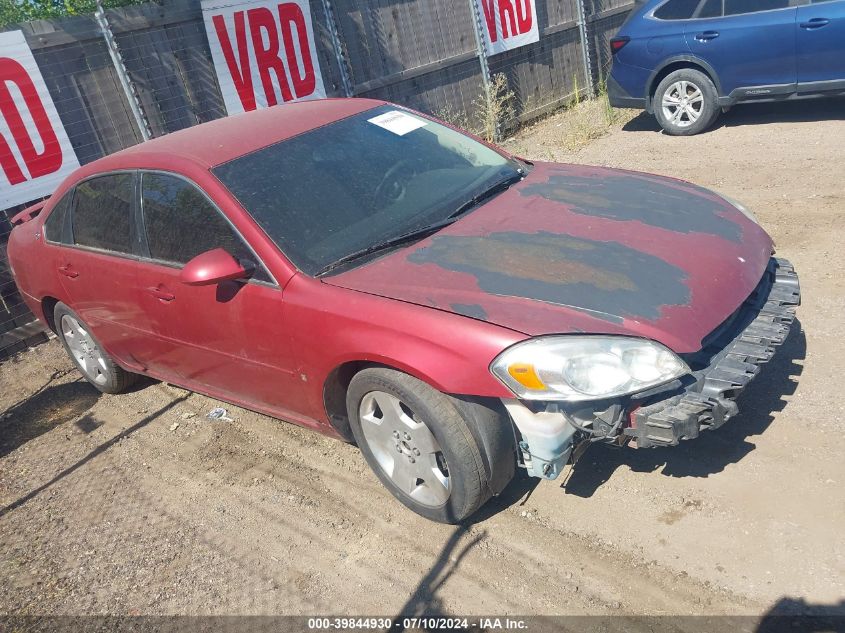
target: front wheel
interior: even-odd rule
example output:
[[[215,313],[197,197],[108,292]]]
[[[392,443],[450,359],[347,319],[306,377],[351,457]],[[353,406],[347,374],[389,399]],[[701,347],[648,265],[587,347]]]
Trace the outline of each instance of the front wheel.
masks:
[[[398,500],[421,516],[442,523],[459,523],[474,513],[490,496],[480,450],[467,424],[447,395],[406,374],[385,368],[369,368],[358,373],[351,381],[347,395],[347,407],[352,430],[358,445],[369,465],[381,481]]]
[[[659,85],[654,96],[654,109],[657,120],[666,133],[676,136],[691,136],[702,132],[713,126],[720,113],[717,91],[711,79],[702,72],[692,69],[682,69],[669,74]]]

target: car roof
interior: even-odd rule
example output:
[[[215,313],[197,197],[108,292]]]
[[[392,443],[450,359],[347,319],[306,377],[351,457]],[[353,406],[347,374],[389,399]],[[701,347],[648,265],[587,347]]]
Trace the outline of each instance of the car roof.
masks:
[[[121,169],[152,169],[170,167],[181,163],[206,170],[257,150],[347,117],[386,104],[378,100],[349,98],[336,98],[291,103],[226,117],[198,125],[141,143],[92,162],[82,169],[87,175]]]

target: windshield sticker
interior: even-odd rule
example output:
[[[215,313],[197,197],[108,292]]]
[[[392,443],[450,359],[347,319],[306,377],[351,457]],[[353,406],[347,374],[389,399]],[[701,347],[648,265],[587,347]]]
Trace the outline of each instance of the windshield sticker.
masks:
[[[426,121],[400,111],[391,111],[368,120],[369,122],[385,129],[397,135],[402,136],[427,125]]]

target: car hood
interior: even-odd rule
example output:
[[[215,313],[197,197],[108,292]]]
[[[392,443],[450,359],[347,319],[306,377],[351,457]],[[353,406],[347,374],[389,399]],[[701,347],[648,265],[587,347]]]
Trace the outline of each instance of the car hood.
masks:
[[[760,282],[774,249],[766,232],[718,195],[685,182],[653,175],[594,167],[537,163],[525,179],[434,236],[357,268],[322,280],[329,284],[467,316],[533,336],[568,333],[597,333],[630,335],[655,339],[679,353],[699,351],[703,339],[734,313]]]

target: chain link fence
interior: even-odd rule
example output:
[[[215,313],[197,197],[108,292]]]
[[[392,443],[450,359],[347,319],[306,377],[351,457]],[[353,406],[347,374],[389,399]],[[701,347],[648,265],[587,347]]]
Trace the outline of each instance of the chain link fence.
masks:
[[[610,64],[609,41],[633,7],[633,0],[536,0],[539,42],[494,55],[486,56],[480,15],[474,0],[309,0],[319,62],[327,96],[357,96],[383,99],[412,107],[494,138],[580,98],[595,92]],[[227,115],[213,64],[199,0],[165,0],[99,12],[95,15],[33,21],[4,30],[23,30],[81,165],[148,139]],[[0,214],[0,359],[45,336],[31,326],[34,318],[25,307],[10,276],[4,250],[11,227],[9,220],[23,205]]]

